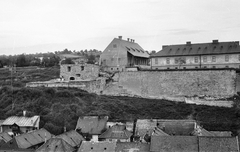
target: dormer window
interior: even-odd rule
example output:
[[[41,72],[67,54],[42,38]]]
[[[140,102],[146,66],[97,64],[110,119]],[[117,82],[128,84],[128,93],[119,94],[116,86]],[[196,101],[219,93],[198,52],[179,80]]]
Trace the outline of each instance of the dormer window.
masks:
[[[126,47],[129,52],[131,49],[127,47]]]

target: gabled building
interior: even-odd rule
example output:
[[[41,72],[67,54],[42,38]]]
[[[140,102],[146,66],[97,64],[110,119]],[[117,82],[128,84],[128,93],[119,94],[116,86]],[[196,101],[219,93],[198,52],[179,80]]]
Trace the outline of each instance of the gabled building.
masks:
[[[102,134],[107,129],[106,126],[108,120],[108,116],[85,116],[83,117],[79,117],[78,121],[77,122],[76,128],[75,130],[79,133],[85,137],[85,139],[94,141],[98,141],[98,136]]]
[[[150,66],[149,61],[149,57],[150,55],[137,43],[132,39],[123,40],[121,35],[118,38],[114,38],[106,48],[100,56],[100,64],[104,69],[106,71],[111,71],[109,72],[118,71],[125,71],[127,66],[128,67],[143,67]]]
[[[154,69],[184,69],[207,68],[240,68],[240,50],[239,41],[227,42],[220,42],[217,40],[213,40],[212,43],[203,43],[193,44],[190,42],[185,43],[187,44],[173,45],[166,45],[162,47],[162,50],[156,53],[151,55],[151,68]]]
[[[115,125],[111,127],[99,136],[99,139],[103,139],[107,141],[117,141],[126,142],[130,142],[130,138],[132,135],[132,133],[131,132],[127,130],[125,125]]]
[[[33,130],[39,129],[40,116],[27,117],[23,116],[12,116],[10,117],[9,117],[3,122],[1,127],[3,132],[12,132],[16,134],[26,133]]]

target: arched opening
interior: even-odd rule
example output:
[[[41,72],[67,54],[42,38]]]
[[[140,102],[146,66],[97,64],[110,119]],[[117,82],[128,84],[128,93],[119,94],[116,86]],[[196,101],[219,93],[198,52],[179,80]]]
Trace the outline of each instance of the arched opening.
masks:
[[[75,80],[75,77],[70,77],[70,80]]]

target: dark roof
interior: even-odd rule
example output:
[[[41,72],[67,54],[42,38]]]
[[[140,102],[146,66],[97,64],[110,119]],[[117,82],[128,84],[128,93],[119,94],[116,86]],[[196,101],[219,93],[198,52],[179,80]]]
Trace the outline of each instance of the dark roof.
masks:
[[[116,147],[115,152],[150,152],[150,144],[146,143],[136,142],[117,142],[117,146]]]
[[[83,135],[81,135],[74,130],[70,131],[64,133],[57,136],[55,137],[58,138],[62,138],[64,140],[73,147],[79,146],[83,140],[84,141],[86,140],[81,136]]]
[[[78,152],[114,152],[116,147],[116,142],[102,141],[97,142],[89,141],[83,141],[79,149],[78,148]]]
[[[169,135],[190,135],[194,130],[196,126],[196,121],[194,120],[177,120],[159,119],[138,119],[136,125],[136,132],[138,135],[143,136],[148,132],[148,134],[152,135],[154,133],[155,127],[157,127],[162,131]]]
[[[84,117],[79,117],[76,128],[76,130],[80,130],[82,134],[83,133],[87,133],[93,135],[99,135],[105,130],[106,126],[106,125],[108,118],[107,116],[103,117],[95,116],[86,116]]]
[[[199,141],[199,151],[204,152],[239,152],[238,142],[237,137],[198,137]]]
[[[44,128],[30,132],[22,134],[18,136],[16,136],[12,139],[16,140],[16,141],[18,148],[23,148],[25,149],[33,146],[44,142],[44,141],[49,139],[53,136],[45,129]]]
[[[169,135],[190,135],[194,132],[196,125],[196,121],[194,120],[167,120],[161,119],[157,121],[157,124],[160,129]]]
[[[216,136],[229,137],[233,136],[232,135],[232,132],[230,131],[210,131],[210,133],[214,134]]]
[[[69,144],[64,140],[60,138],[52,138],[50,139],[44,144],[38,148],[35,152],[72,152],[76,150]]]
[[[109,139],[129,139],[131,137],[132,133],[130,131],[126,130],[126,126],[124,125],[114,125],[98,137],[100,138]]]
[[[168,57],[181,56],[200,55],[210,55],[225,54],[240,53],[239,41],[234,41],[232,42],[226,42],[208,43],[190,44],[175,45],[171,45],[163,46],[163,49],[160,51],[156,53],[151,55],[151,57]]]
[[[170,152],[198,152],[198,141],[197,136],[152,136],[151,138],[150,151],[159,152],[159,151]]]
[[[0,140],[2,140],[6,142],[10,141],[12,138],[7,132],[4,132],[0,133]]]
[[[128,52],[134,56],[146,58],[148,58],[151,56],[147,53],[149,52],[144,51],[144,50],[138,43],[132,42],[126,40],[115,38],[114,38],[112,42],[112,43],[114,42],[115,44],[115,42],[119,44],[120,44],[121,48]],[[108,47],[105,49],[106,50]]]

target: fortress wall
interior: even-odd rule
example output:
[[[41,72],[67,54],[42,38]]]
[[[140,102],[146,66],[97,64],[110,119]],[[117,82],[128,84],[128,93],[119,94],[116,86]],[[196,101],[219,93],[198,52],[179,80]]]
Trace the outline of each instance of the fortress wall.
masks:
[[[206,96],[216,97],[218,98],[223,97],[228,97],[233,96],[236,92],[236,70],[205,70],[183,71],[148,71],[126,72],[121,72],[116,74],[114,78],[116,82],[114,88],[110,89],[112,90],[120,88],[117,93],[115,90],[116,95],[123,90],[127,94],[149,98],[179,97]],[[111,94],[111,90],[109,93]]]

